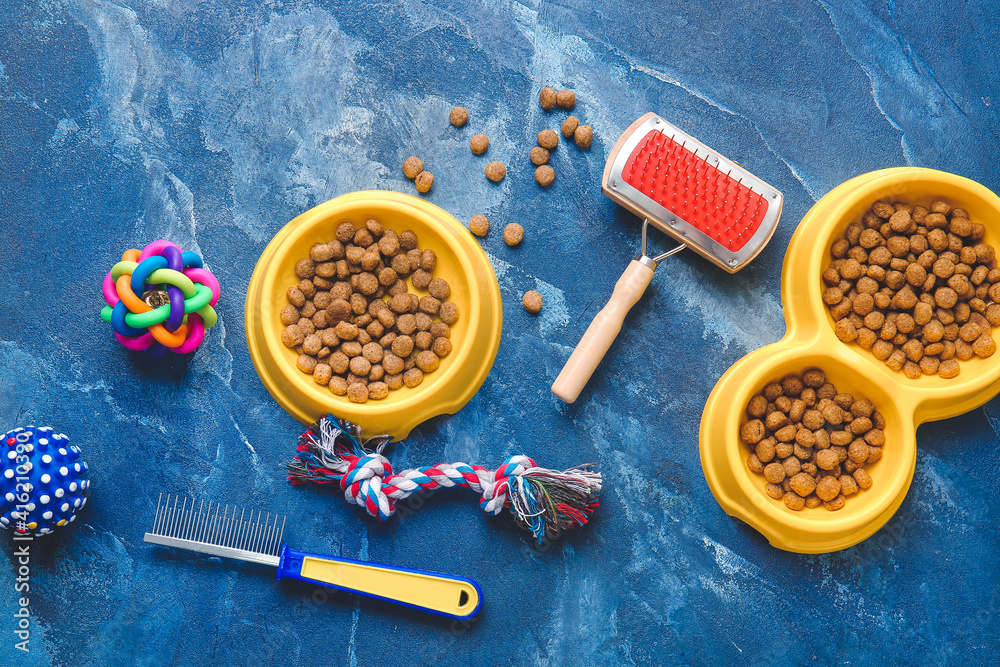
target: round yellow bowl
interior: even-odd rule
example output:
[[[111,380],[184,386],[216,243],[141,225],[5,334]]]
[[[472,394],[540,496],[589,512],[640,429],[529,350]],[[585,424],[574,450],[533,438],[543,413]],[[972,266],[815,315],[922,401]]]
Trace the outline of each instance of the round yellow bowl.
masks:
[[[820,199],[802,219],[788,246],[784,261],[781,292],[787,329],[783,339],[746,355],[726,371],[709,396],[700,425],[700,452],[703,470],[713,495],[727,513],[750,524],[778,548],[799,553],[821,553],[847,548],[869,537],[886,523],[902,502],[912,480],[916,458],[915,429],[923,422],[956,416],[985,403],[1000,391],[1000,354],[961,362],[960,376],[949,380],[930,375],[911,380],[877,360],[868,349],[842,343],[834,334],[834,322],[821,298],[824,287],[820,276],[831,260],[829,250],[834,240],[842,236],[848,224],[859,220],[877,199],[927,206],[938,198],[968,211],[970,218],[987,226],[985,241],[1000,249],[1000,198],[984,186],[963,177],[930,169],[907,167],[870,172],[847,181]],[[865,468],[874,480],[871,489],[848,497],[844,509],[834,512],[821,508],[794,511],[763,493],[764,478],[747,467],[748,448],[740,442],[739,433],[748,400],[770,382],[813,367],[821,368],[839,391],[872,400],[886,421],[883,459]]]
[[[497,279],[484,252],[465,227],[444,210],[415,196],[385,191],[362,191],[344,195],[319,205],[292,220],[278,232],[262,253],[249,282],[245,311],[246,335],[252,361],[266,389],[288,413],[307,425],[326,412],[359,424],[365,436],[386,433],[396,440],[402,439],[418,424],[439,414],[453,414],[462,408],[483,384],[495,360],[501,335],[502,307]],[[358,404],[336,395],[296,368],[297,352],[282,345],[279,312],[287,302],[286,291],[300,282],[293,271],[296,261],[307,256],[312,245],[335,238],[335,227],[346,220],[359,227],[372,218],[398,233],[408,229],[416,233],[421,249],[432,249],[438,257],[434,277],[446,279],[451,288],[450,300],[459,307],[460,319],[451,327],[452,353],[441,360],[440,369],[426,375],[419,386],[390,391],[387,398]],[[424,296],[427,292],[408,285],[411,292]]]

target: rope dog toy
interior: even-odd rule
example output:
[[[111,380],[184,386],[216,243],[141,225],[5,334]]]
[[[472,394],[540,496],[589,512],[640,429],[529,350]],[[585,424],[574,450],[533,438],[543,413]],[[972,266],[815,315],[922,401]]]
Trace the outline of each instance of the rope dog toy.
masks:
[[[532,459],[522,455],[510,456],[496,471],[464,463],[444,463],[394,473],[391,464],[381,453],[390,440],[388,435],[379,435],[362,442],[359,426],[332,416],[322,417],[299,437],[297,456],[287,464],[288,479],[294,486],[308,483],[340,485],[347,501],[365,508],[370,515],[384,522],[395,512],[395,503],[412,495],[442,487],[464,486],[481,494],[480,506],[488,515],[497,515],[506,507],[510,508],[516,523],[522,528],[530,531],[540,544],[544,538],[557,539],[563,531],[587,524],[589,516],[599,505],[598,496],[602,483],[601,474],[590,469],[592,465],[582,465],[561,472],[538,467]]]
[[[158,239],[141,250],[128,249],[104,278],[102,289],[107,304],[100,313],[102,319],[111,324],[120,343],[130,350],[148,350],[152,357],[162,357],[167,350],[180,354],[193,352],[204,339],[205,329],[215,325],[218,317],[214,309],[220,295],[220,286],[214,275],[204,268],[201,257],[193,252],[183,252],[177,244]]]

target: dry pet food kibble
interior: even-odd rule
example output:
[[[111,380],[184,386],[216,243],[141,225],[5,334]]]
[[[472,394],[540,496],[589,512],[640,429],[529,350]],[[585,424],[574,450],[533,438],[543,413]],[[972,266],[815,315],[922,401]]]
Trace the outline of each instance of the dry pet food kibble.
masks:
[[[538,145],[542,148],[550,151],[556,148],[558,144],[558,135],[552,129],[544,129],[538,133],[537,138]]]
[[[535,175],[536,181],[543,187],[547,187],[551,186],[555,178],[555,171],[548,165],[543,165],[536,168]]]
[[[416,178],[423,170],[423,163],[421,159],[415,156],[409,156],[404,162],[402,168],[405,176],[411,180]]]
[[[561,90],[556,95],[556,102],[559,107],[566,110],[572,110],[575,106],[576,102],[575,93],[571,90]]]
[[[483,134],[475,134],[470,141],[470,149],[473,154],[478,155],[482,155],[489,149],[489,138]]]
[[[499,182],[503,180],[506,174],[506,169],[503,163],[497,161],[493,161],[488,164],[485,169],[485,173],[488,179],[494,182]]]
[[[529,158],[534,165],[539,166],[549,163],[550,155],[549,151],[544,148],[536,146],[529,151]]]
[[[294,268],[299,282],[287,291],[288,304],[280,310],[282,344],[297,352],[296,367],[337,396],[345,396],[354,403],[385,399],[392,390],[420,385],[425,373],[434,372],[453,348],[449,331],[459,318],[458,306],[449,300],[451,287],[444,279],[432,277],[438,261],[433,249],[419,249],[417,236],[409,229],[400,233],[384,228],[377,220],[370,220],[358,229],[349,221],[336,226],[336,239],[312,245],[308,258],[299,259]],[[416,289],[426,289],[430,295],[421,297],[408,291],[407,277]]]
[[[579,121],[576,117],[571,115],[564,121],[561,127],[561,132],[566,139],[574,139],[575,131],[579,125]]]
[[[543,298],[541,294],[534,290],[529,290],[523,295],[522,302],[526,311],[532,314],[538,314],[542,308],[543,302]]]
[[[839,393],[834,385],[828,382],[824,371],[813,368],[800,375],[790,375],[765,385],[761,392],[750,399],[746,407],[746,420],[741,424],[739,437],[751,450],[746,464],[753,473],[764,474],[764,493],[795,511],[823,506],[830,511],[842,510],[848,496],[871,487],[872,479],[864,467],[880,461],[885,440],[885,419],[868,398],[859,399],[847,393]]]
[[[484,237],[488,234],[490,227],[489,219],[482,215],[475,215],[470,219],[469,226],[470,231],[477,236]]]
[[[558,97],[556,92],[554,89],[546,87],[542,89],[539,94],[539,104],[544,110],[549,111],[553,109],[557,104]]]
[[[902,371],[909,380],[932,374],[947,379],[960,375],[961,361],[992,356],[996,349],[991,328],[1000,324],[1000,275],[993,246],[984,242],[986,227],[970,220],[967,211],[936,200],[928,207],[898,202],[879,201],[830,246],[833,259],[822,275],[824,287],[821,297],[833,316],[835,333],[842,342],[858,344],[895,371]]]
[[[430,172],[422,171],[416,176],[415,181],[416,188],[418,192],[423,193],[429,192],[433,185],[434,177]]]
[[[511,247],[516,246],[522,242],[524,235],[524,229],[519,223],[510,223],[505,227],[503,237],[506,244]]]
[[[449,120],[452,125],[456,127],[462,127],[467,123],[469,116],[468,111],[462,107],[454,107],[449,114]]]
[[[593,136],[593,130],[591,126],[587,125],[581,125],[576,127],[574,133],[574,141],[579,148],[583,150],[589,150],[592,144]]]

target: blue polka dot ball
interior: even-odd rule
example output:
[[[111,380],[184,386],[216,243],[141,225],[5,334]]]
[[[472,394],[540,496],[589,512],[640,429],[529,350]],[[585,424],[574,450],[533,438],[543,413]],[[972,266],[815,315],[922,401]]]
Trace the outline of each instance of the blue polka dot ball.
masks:
[[[67,435],[54,432],[52,427],[19,427],[7,432],[0,443],[0,526],[21,535],[44,535],[75,520],[76,514],[86,503],[85,496],[91,482],[84,478],[88,467],[80,458],[80,448],[70,445]]]

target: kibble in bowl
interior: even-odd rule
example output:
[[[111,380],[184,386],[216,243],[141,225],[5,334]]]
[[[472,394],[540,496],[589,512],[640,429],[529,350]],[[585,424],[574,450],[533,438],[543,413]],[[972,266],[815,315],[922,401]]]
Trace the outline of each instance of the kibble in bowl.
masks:
[[[456,412],[479,388],[491,368],[499,342],[502,313],[499,290],[485,253],[457,220],[436,206],[412,196],[385,192],[362,192],[344,195],[304,213],[284,227],[267,247],[254,272],[247,295],[247,338],[254,364],[267,389],[283,407],[305,424],[328,412],[358,423],[366,434],[389,433],[395,440],[404,437],[413,426],[434,415]],[[299,319],[302,346],[287,347],[281,337],[289,320],[286,305],[308,310],[310,302],[316,309],[307,323]],[[362,403],[352,402],[347,390],[367,379],[368,399]],[[317,244],[333,246],[342,244],[343,260],[335,248],[332,256],[313,247]],[[302,306],[294,306],[289,296],[293,284],[301,295],[291,294]],[[426,353],[418,366],[418,356],[427,351],[440,361],[435,366]],[[423,376],[420,382],[413,381],[414,368]],[[375,299],[385,305],[370,312]],[[347,239],[347,222],[355,232]],[[315,367],[302,356],[317,360]]]

